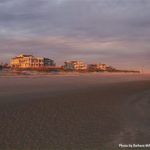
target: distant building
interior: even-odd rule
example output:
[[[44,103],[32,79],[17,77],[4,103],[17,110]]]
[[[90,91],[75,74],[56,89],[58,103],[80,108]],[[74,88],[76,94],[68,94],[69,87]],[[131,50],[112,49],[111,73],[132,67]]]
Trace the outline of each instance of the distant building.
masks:
[[[106,71],[108,66],[105,64],[89,64],[88,66],[88,70],[91,71]]]
[[[64,69],[67,70],[77,71],[78,70],[86,70],[87,68],[87,66],[84,62],[80,61],[67,61],[65,62],[64,63]]]
[[[2,67],[3,63],[0,62],[0,70],[2,70],[3,66]]]
[[[11,63],[11,67],[16,68],[35,68],[47,66],[55,66],[55,65],[54,61],[48,58],[42,57],[35,57],[32,55],[24,55],[22,54],[16,57],[12,58]]]
[[[107,71],[112,72],[113,72],[118,70],[116,69],[115,68],[111,66],[107,66]]]
[[[5,69],[9,69],[10,67],[10,65],[6,63],[5,63],[1,66]]]

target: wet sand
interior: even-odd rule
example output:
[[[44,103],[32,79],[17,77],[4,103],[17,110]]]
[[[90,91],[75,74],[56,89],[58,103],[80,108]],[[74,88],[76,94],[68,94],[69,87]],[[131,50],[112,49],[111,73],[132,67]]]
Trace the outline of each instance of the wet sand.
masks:
[[[0,78],[0,149],[5,148],[32,149],[56,148],[63,149],[68,149],[72,148],[81,149],[88,148],[92,149],[99,148],[118,148],[118,144],[149,144],[150,134],[150,75],[131,75],[106,74],[100,75],[94,74],[92,75],[62,76],[57,76],[37,78],[18,77]]]

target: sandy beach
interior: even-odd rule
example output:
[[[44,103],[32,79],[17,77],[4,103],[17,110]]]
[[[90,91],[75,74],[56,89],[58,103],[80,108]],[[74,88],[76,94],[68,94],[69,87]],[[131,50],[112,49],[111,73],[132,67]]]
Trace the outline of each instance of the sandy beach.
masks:
[[[7,149],[15,148],[22,149],[44,149],[48,148],[69,149],[73,148],[80,149],[118,148],[118,144],[150,144],[150,108],[150,74],[128,74],[94,73],[92,74],[77,74],[41,76],[1,76],[0,79],[0,149],[4,148]]]

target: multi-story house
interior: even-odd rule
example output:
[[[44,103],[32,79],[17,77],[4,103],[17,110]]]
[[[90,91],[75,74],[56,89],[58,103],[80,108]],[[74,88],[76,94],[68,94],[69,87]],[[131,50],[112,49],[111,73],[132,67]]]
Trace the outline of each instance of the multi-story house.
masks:
[[[35,57],[32,55],[24,55],[22,54],[16,57],[12,58],[11,63],[11,67],[16,68],[35,68],[47,66],[55,66],[55,65],[54,61],[48,58],[42,57]]]
[[[93,71],[106,71],[108,66],[105,64],[89,64],[88,66],[88,70]]]
[[[87,66],[84,62],[80,61],[67,61],[65,62],[64,63],[64,69],[67,70],[77,71],[78,70],[86,70],[87,68]]]
[[[0,62],[0,70],[2,70],[2,64]]]

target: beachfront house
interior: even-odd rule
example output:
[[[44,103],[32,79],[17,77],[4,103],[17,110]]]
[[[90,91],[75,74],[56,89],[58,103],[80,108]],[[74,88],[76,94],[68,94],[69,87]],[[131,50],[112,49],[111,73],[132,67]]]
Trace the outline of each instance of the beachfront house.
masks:
[[[66,70],[75,71],[79,71],[80,69],[80,71],[88,69],[87,68],[87,66],[84,62],[80,61],[65,61],[64,64],[64,69]]]
[[[3,66],[3,64],[4,63],[0,62],[0,70],[2,70]]]
[[[88,70],[91,71],[106,71],[108,66],[105,64],[88,64]]]
[[[20,55],[15,57],[11,59],[11,67],[14,68],[35,68],[44,67],[51,66],[55,66],[55,65],[54,61],[48,58],[42,57],[35,57],[32,55],[26,55],[22,54]]]

